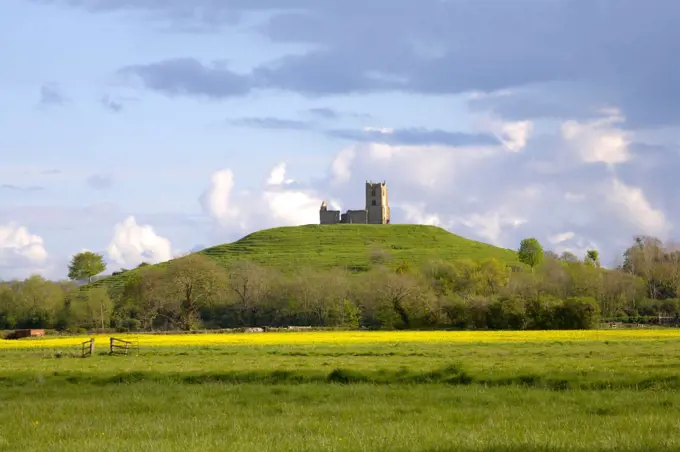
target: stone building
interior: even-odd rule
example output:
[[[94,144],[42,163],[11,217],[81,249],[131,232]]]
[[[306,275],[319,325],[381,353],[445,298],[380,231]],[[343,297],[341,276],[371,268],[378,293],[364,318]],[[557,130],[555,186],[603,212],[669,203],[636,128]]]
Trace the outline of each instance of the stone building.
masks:
[[[328,210],[327,202],[323,202],[320,209],[320,224],[336,224],[340,223],[353,224],[390,224],[390,210],[388,198],[388,189],[385,182],[377,183],[367,181],[365,187],[366,191],[365,194],[366,204],[365,209],[359,210],[349,210],[345,213],[341,214],[340,210]]]

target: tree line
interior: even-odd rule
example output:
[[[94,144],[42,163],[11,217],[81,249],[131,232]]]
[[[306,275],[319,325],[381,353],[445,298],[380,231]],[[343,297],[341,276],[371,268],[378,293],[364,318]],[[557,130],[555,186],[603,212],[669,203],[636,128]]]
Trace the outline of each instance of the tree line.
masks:
[[[598,326],[602,320],[650,323],[660,314],[677,318],[680,313],[680,249],[651,237],[637,237],[616,269],[602,269],[597,251],[589,251],[582,260],[570,253],[545,252],[536,239],[524,239],[518,250],[519,265],[509,266],[494,259],[445,261],[432,261],[413,269],[408,262],[396,262],[387,250],[370,250],[371,269],[355,273],[340,269],[301,268],[285,272],[243,260],[235,261],[227,269],[201,254],[193,254],[156,266],[142,265],[134,271],[123,270],[119,285],[80,286],[74,280],[88,280],[105,269],[102,256],[89,252],[75,254],[69,267],[69,281],[52,282],[35,274],[25,280],[0,283],[0,329],[37,328],[77,331],[84,329],[151,330],[180,330],[266,326],[311,326],[345,328],[398,329],[450,328],[463,329],[586,329]]]

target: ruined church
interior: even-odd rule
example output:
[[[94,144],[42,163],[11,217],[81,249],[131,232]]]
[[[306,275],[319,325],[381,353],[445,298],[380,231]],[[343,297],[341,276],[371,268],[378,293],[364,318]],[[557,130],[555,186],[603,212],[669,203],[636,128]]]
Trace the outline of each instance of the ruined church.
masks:
[[[323,202],[320,209],[320,224],[337,224],[341,223],[352,224],[390,224],[390,209],[388,201],[388,190],[385,182],[377,183],[367,181],[365,186],[366,192],[366,205],[365,209],[359,210],[349,210],[345,213],[341,214],[340,210],[328,210],[327,202]]]

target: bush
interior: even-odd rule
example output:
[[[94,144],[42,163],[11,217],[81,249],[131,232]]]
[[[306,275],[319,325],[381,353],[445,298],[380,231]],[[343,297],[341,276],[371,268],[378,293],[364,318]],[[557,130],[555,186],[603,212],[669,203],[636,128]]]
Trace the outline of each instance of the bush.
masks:
[[[554,309],[554,327],[557,329],[591,329],[599,325],[600,317],[600,311],[598,303],[595,299],[588,297],[582,297],[580,298],[569,298],[563,302]]]
[[[487,324],[490,329],[504,329],[519,330],[524,329],[527,323],[527,317],[524,303],[521,299],[513,298],[502,298],[494,301],[489,305],[488,312],[488,320]]]

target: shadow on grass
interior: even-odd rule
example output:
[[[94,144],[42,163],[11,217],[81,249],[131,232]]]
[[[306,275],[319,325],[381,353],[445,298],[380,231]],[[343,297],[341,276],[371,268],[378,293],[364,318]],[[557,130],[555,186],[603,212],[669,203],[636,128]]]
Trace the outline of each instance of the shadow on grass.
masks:
[[[0,373],[0,387],[17,386],[28,386],[57,383],[71,384],[114,385],[154,382],[195,385],[212,383],[241,384],[255,383],[272,385],[283,384],[302,384],[306,383],[348,385],[354,384],[399,385],[418,385],[439,384],[459,386],[470,385],[489,387],[516,387],[546,389],[556,391],[579,390],[680,390],[680,376],[653,376],[642,379],[613,380],[605,379],[594,380],[575,376],[571,378],[543,376],[531,374],[488,378],[472,375],[464,370],[460,365],[455,364],[431,371],[416,371],[403,367],[398,369],[367,371],[362,371],[346,368],[337,368],[329,372],[318,370],[275,370],[196,372],[177,372],[131,371],[115,373],[70,372],[34,373]]]

